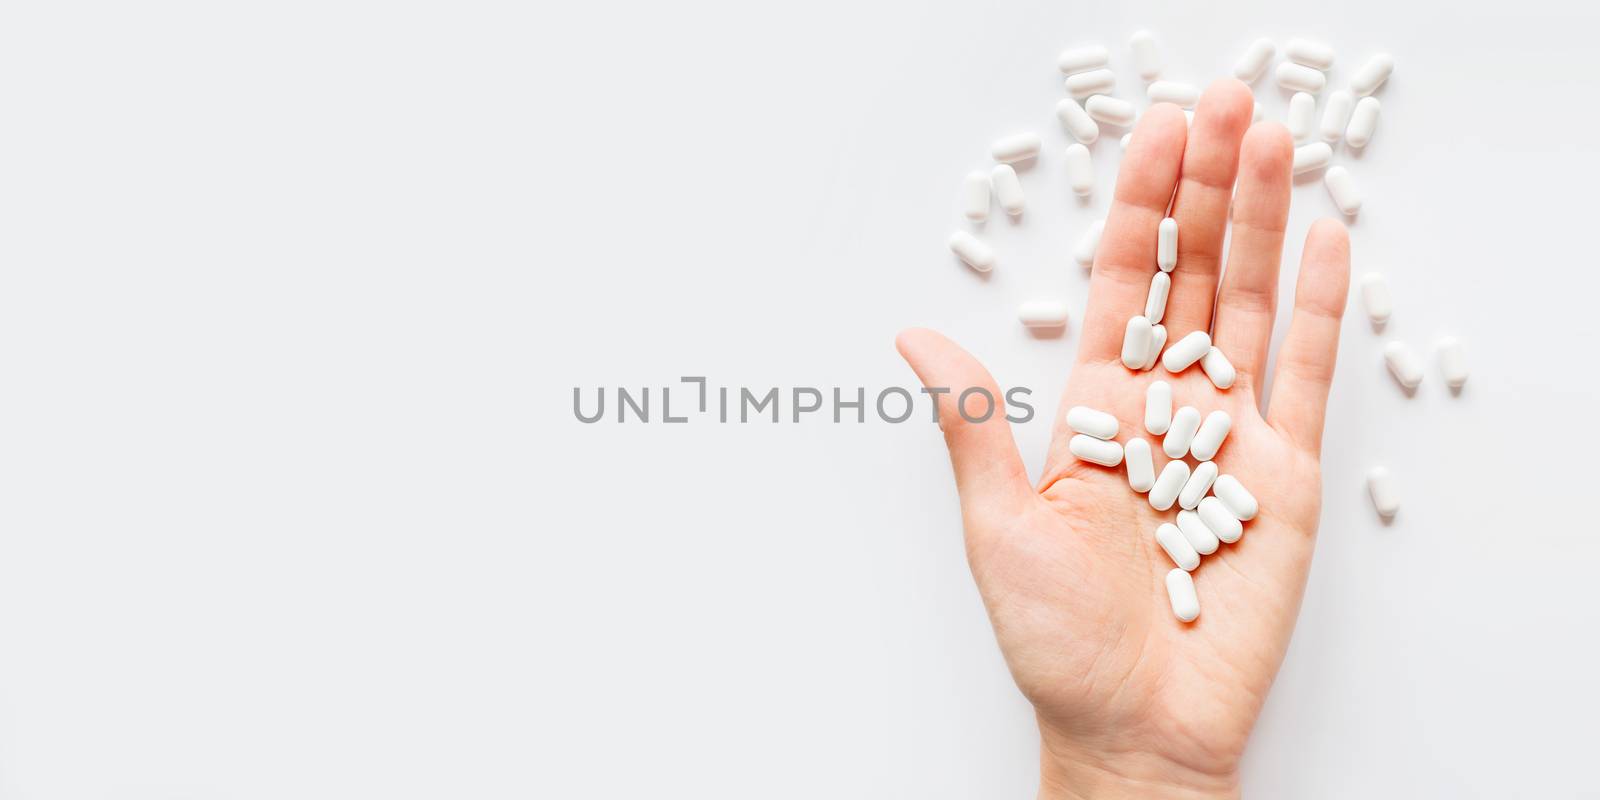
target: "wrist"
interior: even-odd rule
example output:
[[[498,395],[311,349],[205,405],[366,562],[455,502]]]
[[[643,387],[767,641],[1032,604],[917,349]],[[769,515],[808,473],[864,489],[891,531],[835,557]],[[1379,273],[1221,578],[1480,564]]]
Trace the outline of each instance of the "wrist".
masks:
[[[1123,798],[1196,800],[1218,798],[1236,799],[1240,797],[1237,771],[1211,772],[1186,766],[1168,757],[1145,750],[1086,747],[1051,733],[1041,724],[1041,776],[1038,800],[1080,800],[1108,798]]]

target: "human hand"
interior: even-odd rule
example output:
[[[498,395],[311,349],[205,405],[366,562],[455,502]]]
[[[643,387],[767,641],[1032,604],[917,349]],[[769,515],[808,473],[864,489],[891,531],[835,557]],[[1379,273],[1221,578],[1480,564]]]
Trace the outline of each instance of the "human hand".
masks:
[[[1289,642],[1307,576],[1320,512],[1320,441],[1348,285],[1349,243],[1343,224],[1325,219],[1312,226],[1304,247],[1292,321],[1280,349],[1267,415],[1260,413],[1291,186],[1292,138],[1277,122],[1251,123],[1253,97],[1242,83],[1224,79],[1206,89],[1189,129],[1175,106],[1155,105],[1142,116],[1126,154],[1094,265],[1077,357],[1059,411],[1041,482],[1031,487],[1003,412],[975,424],[958,413],[956,398],[964,387],[986,387],[995,399],[1003,396],[981,363],[938,333],[917,329],[902,332],[896,345],[925,385],[956,388],[939,397],[940,415],[960,494],[969,562],[1012,676],[1035,708],[1042,739],[1040,796],[1237,796],[1239,759]],[[1159,513],[1128,486],[1125,472],[1078,461],[1067,450],[1066,409],[1079,404],[1113,413],[1120,420],[1119,443],[1137,435],[1151,441],[1158,475],[1167,458],[1143,424],[1145,389],[1156,379],[1172,384],[1174,405],[1229,412],[1233,427],[1216,461],[1222,472],[1237,476],[1260,502],[1240,541],[1203,558],[1194,574],[1203,613],[1187,625],[1172,615],[1163,580],[1173,563],[1153,539],[1159,523],[1173,521],[1177,508]],[[1218,391],[1196,365],[1180,374],[1130,371],[1119,360],[1125,321],[1142,312],[1155,265],[1157,228],[1177,190],[1171,214],[1179,223],[1179,256],[1165,318],[1169,343],[1205,329],[1239,372],[1230,390]],[[1225,274],[1221,258],[1231,199],[1233,228]]]

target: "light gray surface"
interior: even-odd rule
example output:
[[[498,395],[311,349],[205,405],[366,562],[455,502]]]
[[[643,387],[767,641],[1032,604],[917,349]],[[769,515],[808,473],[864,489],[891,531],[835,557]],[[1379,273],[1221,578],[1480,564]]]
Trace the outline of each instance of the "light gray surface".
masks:
[[[1374,143],[1349,165],[1369,197],[1353,233],[1356,269],[1388,273],[1398,309],[1386,333],[1425,348],[1446,332],[1464,338],[1474,374],[1461,398],[1448,396],[1434,364],[1415,399],[1400,395],[1359,312],[1348,319],[1327,435],[1322,536],[1298,631],[1244,766],[1248,795],[1297,798],[1591,796],[1599,543],[1583,486],[1596,448],[1591,220],[1596,173],[1594,14],[1520,2],[1491,17],[1389,3],[1281,4],[844,3],[393,4],[342,1],[243,6],[47,3],[9,9],[0,26],[0,375],[0,794],[9,797],[1029,797],[1035,786],[1036,733],[1000,659],[963,560],[956,501],[941,443],[932,424],[577,424],[571,387],[662,385],[704,374],[717,386],[916,386],[890,345],[898,328],[929,324],[970,348],[1008,385],[1032,386],[1041,415],[1016,433],[1035,474],[1078,335],[1086,281],[1067,253],[1109,198],[1117,137],[1095,144],[1100,191],[1081,209],[1060,175],[1058,50],[1092,40],[1111,46],[1123,96],[1134,95],[1125,37],[1147,25],[1167,44],[1172,76],[1201,82],[1225,73],[1253,37],[1316,36],[1338,48],[1337,87],[1369,51],[1391,49],[1399,61]],[[948,255],[961,181],[997,136],[1029,128],[1046,137],[1021,223],[989,222],[1001,266],[984,282]],[[1075,319],[1064,339],[1033,339],[1013,320],[1017,303],[1039,292],[1067,298]],[[1393,526],[1376,522],[1361,477],[1376,462],[1394,469],[1405,505]],[[1334,210],[1315,183],[1296,190],[1288,264],[1310,220]],[[1257,93],[1279,118],[1286,98],[1265,78]]]

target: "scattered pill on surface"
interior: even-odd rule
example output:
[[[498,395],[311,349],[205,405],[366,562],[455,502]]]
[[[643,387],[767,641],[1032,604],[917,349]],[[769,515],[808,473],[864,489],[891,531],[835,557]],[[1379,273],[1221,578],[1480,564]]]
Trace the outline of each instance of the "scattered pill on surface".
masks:
[[[1068,146],[1065,156],[1065,168],[1070,186],[1074,193],[1080,196],[1086,196],[1092,193],[1094,185],[1093,167],[1090,152],[1083,144],[1079,143]]]
[[[995,264],[995,255],[991,248],[971,234],[965,231],[957,231],[950,236],[949,245],[950,249],[964,262],[973,269],[980,272],[988,272],[992,270]]]
[[[1237,373],[1235,368],[1218,347],[1212,345],[1201,361],[1201,368],[1216,388],[1224,390],[1229,389],[1236,379]]]
[[[1102,45],[1088,45],[1069,49],[1061,52],[1058,58],[1058,67],[1063,74],[1070,75],[1106,66],[1109,62],[1109,51]]]
[[[1146,81],[1152,81],[1158,78],[1164,65],[1163,57],[1158,44],[1153,34],[1146,30],[1140,30],[1130,37],[1130,46],[1132,53],[1132,60],[1137,74]]]
[[[1286,61],[1279,64],[1276,70],[1276,80],[1282,88],[1292,91],[1309,93],[1314,95],[1320,92],[1326,85],[1326,76],[1319,70]]]
[[[1301,91],[1293,95],[1289,102],[1286,120],[1286,125],[1295,143],[1302,143],[1311,139],[1313,128],[1315,124],[1315,99],[1311,94]]]
[[[1122,363],[1130,369],[1138,370],[1142,365],[1147,353],[1152,333],[1152,327],[1147,318],[1140,316],[1134,316],[1129,319],[1126,325],[1124,339],[1121,354]]]
[[[1149,493],[1148,500],[1153,508],[1159,511],[1165,511],[1175,503],[1182,488],[1190,476],[1190,469],[1185,461],[1175,459],[1168,462],[1158,476]]]
[[[1182,622],[1191,622],[1199,617],[1200,609],[1193,579],[1189,572],[1180,568],[1175,568],[1168,572],[1165,581],[1170,605],[1175,616]]]
[[[967,175],[963,187],[963,207],[966,218],[974,222],[981,222],[987,220],[991,199],[991,187],[990,174],[983,171],[973,171]]]
[[[1075,98],[1083,98],[1093,95],[1102,95],[1111,93],[1115,86],[1115,75],[1110,69],[1097,69],[1073,75],[1065,79],[1065,88]]]
[[[1150,384],[1146,391],[1144,422],[1145,429],[1150,433],[1156,435],[1165,434],[1169,428],[1172,420],[1172,395],[1170,385],[1164,381],[1157,380]]]
[[[1083,434],[1077,434],[1069,442],[1069,451],[1076,457],[1082,460],[1108,467],[1115,467],[1121,463],[1123,455],[1122,446],[1114,441],[1107,441]]]
[[[1239,521],[1248,521],[1254,518],[1260,510],[1256,498],[1231,474],[1221,474],[1213,485],[1212,491],[1231,515]]]
[[[1294,148],[1292,173],[1298,175],[1327,167],[1331,163],[1332,153],[1331,146],[1325,142],[1314,142]]]
[[[1084,106],[1088,115],[1098,122],[1121,127],[1131,127],[1137,119],[1137,108],[1131,103],[1122,99],[1105,95],[1095,95],[1088,98]]]
[[[1131,142],[1132,132],[1124,134],[1119,141],[1120,147],[1123,151],[1127,150]]]
[[[1242,537],[1243,525],[1216,496],[1210,496],[1202,499],[1197,511],[1201,519],[1212,532],[1224,543],[1233,543]]]
[[[1331,93],[1320,122],[1319,131],[1323,139],[1331,142],[1338,141],[1344,134],[1346,126],[1356,105],[1355,95],[1348,90],[1341,89]]]
[[[1132,437],[1124,447],[1125,463],[1130,489],[1140,493],[1148,492],[1154,486],[1155,478],[1151,446],[1144,438]]]
[[[1333,166],[1326,171],[1324,181],[1336,206],[1344,215],[1354,215],[1361,209],[1363,197],[1353,178],[1343,166]]]
[[[1162,365],[1168,372],[1178,373],[1189,367],[1205,355],[1211,347],[1210,336],[1204,331],[1194,331],[1166,349],[1162,357]]]
[[[1140,371],[1147,371],[1153,368],[1157,362],[1167,341],[1167,330],[1164,325],[1157,324],[1152,327],[1152,337],[1146,359],[1142,366]]]
[[[1220,540],[1194,511],[1184,509],[1177,513],[1177,526],[1194,549],[1201,555],[1209,555],[1215,552],[1220,544]]]
[[[1367,476],[1369,494],[1376,510],[1380,515],[1386,518],[1394,517],[1399,508],[1399,498],[1393,477],[1387,468],[1380,466],[1370,469]]]
[[[1360,292],[1364,308],[1374,328],[1381,328],[1392,316],[1393,304],[1388,284],[1382,273],[1370,272],[1363,275],[1360,282]]]
[[[1189,478],[1180,492],[1178,501],[1181,508],[1187,510],[1196,509],[1209,490],[1218,476],[1218,469],[1214,462],[1204,460],[1193,469]]]
[[[1184,536],[1180,529],[1172,523],[1161,523],[1157,530],[1155,539],[1172,561],[1179,569],[1190,571],[1198,567],[1200,560],[1200,555]]]
[[[1226,411],[1216,410],[1207,415],[1194,437],[1191,447],[1191,453],[1197,461],[1208,462],[1215,457],[1220,450],[1231,429],[1231,417]]]
[[[1095,120],[1074,99],[1064,98],[1057,103],[1057,115],[1064,129],[1078,141],[1084,144],[1094,143],[1099,135],[1099,127]]]
[[[1469,374],[1463,347],[1459,339],[1451,335],[1440,339],[1437,345],[1438,359],[1441,373],[1447,385],[1453,389],[1459,389],[1467,381]]]
[[[1038,299],[1025,302],[1019,307],[1018,316],[1023,325],[1030,328],[1059,328],[1066,325],[1069,314],[1066,304],[1055,300]]]
[[[999,206],[1010,216],[1019,216],[1024,212],[1025,198],[1020,181],[1013,167],[1009,164],[997,164],[991,172],[991,182],[996,200]]]
[[[1163,450],[1170,459],[1182,459],[1188,452],[1194,437],[1202,421],[1199,411],[1191,406],[1183,406],[1174,413],[1169,427],[1163,439]]]
[[[1005,137],[994,142],[991,146],[991,155],[997,161],[1004,163],[1014,163],[1031,159],[1036,157],[1043,143],[1038,135],[1030,132],[1024,132]]]
[[[1379,53],[1370,57],[1357,71],[1351,81],[1351,86],[1355,93],[1362,96],[1370,95],[1390,77],[1394,68],[1394,59],[1389,53]]]
[[[1364,97],[1357,103],[1351,116],[1345,136],[1348,145],[1355,148],[1365,147],[1370,141],[1376,129],[1381,109],[1381,103],[1374,97]]]
[[[1171,276],[1166,272],[1158,271],[1153,276],[1147,296],[1147,302],[1145,308],[1145,316],[1153,324],[1160,323],[1163,318],[1171,285]]]
[[[1173,270],[1177,262],[1178,230],[1178,224],[1174,218],[1167,217],[1160,222],[1158,228],[1158,239],[1157,262],[1159,269],[1163,272],[1169,272]]]
[[[1073,259],[1086,269],[1092,268],[1093,262],[1104,227],[1104,219],[1093,221],[1088,229],[1078,241],[1073,252]]]
[[[1276,47],[1271,40],[1264,38],[1259,38],[1252,43],[1240,57],[1233,67],[1233,76],[1244,83],[1252,83],[1263,74],[1276,52]]]
[[[1383,353],[1388,369],[1398,383],[1406,389],[1414,389],[1422,382],[1424,373],[1421,360],[1409,346],[1400,341],[1392,341],[1384,347]]]
[[[1199,88],[1191,84],[1172,81],[1158,80],[1151,83],[1147,88],[1147,97],[1151,103],[1172,103],[1182,108],[1193,108],[1197,103],[1201,93]]]
[[[1301,38],[1293,38],[1287,42],[1284,49],[1286,57],[1292,62],[1322,71],[1330,69],[1335,59],[1335,52],[1331,46],[1323,43]]]
[[[1120,427],[1118,419],[1110,413],[1085,406],[1075,406],[1069,409],[1066,419],[1068,427],[1075,432],[1088,435],[1103,440],[1110,440],[1115,438]]]

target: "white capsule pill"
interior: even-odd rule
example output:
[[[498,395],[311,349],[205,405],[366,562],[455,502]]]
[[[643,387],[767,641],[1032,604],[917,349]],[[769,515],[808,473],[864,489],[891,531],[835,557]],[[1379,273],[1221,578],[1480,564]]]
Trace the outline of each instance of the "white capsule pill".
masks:
[[[1106,66],[1109,62],[1109,53],[1106,47],[1098,45],[1090,45],[1065,50],[1060,53],[1058,60],[1058,67],[1063,74],[1070,75]]]
[[[994,142],[991,146],[991,155],[997,161],[1004,163],[1014,163],[1031,159],[1036,157],[1042,145],[1040,137],[1036,134],[1029,132],[1024,132],[1002,138]]]
[[[1211,347],[1210,336],[1204,331],[1194,331],[1168,347],[1162,357],[1162,365],[1168,372],[1179,373],[1193,364],[1205,355]]]
[[[1378,53],[1369,58],[1355,74],[1351,81],[1352,89],[1359,95],[1364,96],[1372,94],[1378,88],[1390,77],[1394,68],[1394,59],[1389,53]]]
[[[1123,455],[1122,446],[1114,441],[1106,441],[1078,433],[1069,442],[1069,452],[1081,460],[1113,468],[1121,463]]]
[[[1190,476],[1190,469],[1185,461],[1175,459],[1168,462],[1157,478],[1148,495],[1148,500],[1153,508],[1159,511],[1165,511],[1175,503],[1182,488]]]
[[[1169,458],[1182,459],[1188,452],[1194,436],[1202,421],[1199,411],[1191,406],[1183,406],[1174,413],[1169,427],[1163,439],[1163,449]]]
[[[1151,434],[1160,435],[1166,433],[1170,426],[1172,415],[1172,395],[1170,385],[1164,381],[1156,380],[1147,387],[1144,420],[1145,429]]]
[[[1065,155],[1065,169],[1070,187],[1077,195],[1086,196],[1092,193],[1094,185],[1093,166],[1089,150],[1083,144],[1073,144],[1067,148]]]
[[[1392,315],[1393,304],[1388,284],[1382,273],[1370,272],[1362,276],[1360,283],[1360,292],[1365,310],[1375,328],[1381,328]]]
[[[1160,222],[1158,228],[1158,241],[1157,260],[1158,268],[1164,272],[1170,272],[1175,268],[1178,250],[1178,224],[1174,218],[1167,217]]]
[[[1128,320],[1125,330],[1125,335],[1121,355],[1122,362],[1130,369],[1136,370],[1140,369],[1147,354],[1152,334],[1152,327],[1147,318],[1140,316],[1134,316]]]
[[[1209,555],[1215,552],[1220,544],[1219,538],[1212,532],[1195,511],[1185,509],[1178,512],[1177,517],[1177,526],[1194,549],[1201,555]]]
[[[1157,362],[1166,343],[1168,334],[1164,325],[1157,324],[1152,327],[1152,337],[1146,359],[1142,366],[1140,371],[1147,371],[1153,368]]]
[[[1236,378],[1236,370],[1220,349],[1213,345],[1201,360],[1201,368],[1216,388],[1226,390],[1232,385]]]
[[[1193,579],[1189,572],[1180,568],[1174,568],[1167,573],[1165,583],[1170,605],[1175,616],[1182,622],[1191,622],[1199,617],[1200,609]]]
[[[1200,88],[1190,84],[1171,81],[1158,80],[1151,83],[1147,88],[1147,97],[1151,103],[1172,103],[1184,108],[1193,108],[1197,103],[1201,93]]]
[[[1156,540],[1172,561],[1178,568],[1188,571],[1195,569],[1199,565],[1200,557],[1195,548],[1191,545],[1177,526],[1171,523],[1162,523],[1158,528],[1156,534]]]
[[[1131,131],[1130,133],[1124,134],[1119,141],[1121,150],[1126,151],[1131,143]]]
[[[1292,172],[1298,175],[1327,167],[1331,163],[1332,153],[1331,146],[1325,142],[1314,142],[1294,148]]]
[[[1383,352],[1389,371],[1400,385],[1408,390],[1416,388],[1423,381],[1424,371],[1420,357],[1402,341],[1393,341],[1386,345]]]
[[[964,214],[970,221],[981,222],[987,219],[990,205],[991,193],[991,185],[989,173],[981,171],[972,171],[965,179],[963,189],[963,200]]]
[[[1467,381],[1469,373],[1463,347],[1458,338],[1451,336],[1447,336],[1439,340],[1437,344],[1438,359],[1441,373],[1448,386],[1454,389],[1459,389]]]
[[[1130,43],[1133,64],[1138,75],[1146,81],[1153,81],[1159,76],[1164,65],[1163,56],[1153,34],[1142,29],[1131,36]]]
[[[1189,478],[1180,492],[1178,503],[1182,509],[1195,509],[1210,489],[1218,475],[1218,469],[1213,461],[1204,461],[1194,468]]]
[[[1286,121],[1286,126],[1296,144],[1310,140],[1315,123],[1315,99],[1312,95],[1305,92],[1297,92],[1290,99]]]
[[[1305,66],[1286,61],[1279,64],[1276,70],[1276,80],[1282,88],[1292,91],[1309,93],[1314,95],[1320,92],[1326,85],[1326,77],[1322,72]]]
[[[1059,328],[1065,326],[1069,315],[1067,305],[1060,301],[1045,299],[1036,299],[1025,302],[1019,306],[1018,316],[1023,325],[1030,328]]]
[[[1125,463],[1129,485],[1132,490],[1142,493],[1149,491],[1155,483],[1155,477],[1151,447],[1145,439],[1133,436],[1124,447]]]
[[[1064,129],[1078,141],[1084,144],[1090,144],[1098,138],[1099,132],[1098,124],[1074,99],[1064,98],[1058,102],[1057,109],[1058,118]]]
[[[950,236],[949,244],[950,249],[971,268],[980,272],[988,272],[992,270],[995,264],[995,256],[992,249],[970,233],[963,231],[957,231]]]
[[[1357,103],[1351,116],[1345,136],[1348,145],[1357,148],[1364,147],[1370,142],[1378,122],[1381,106],[1380,102],[1375,97],[1364,97]]]
[[[1195,435],[1191,445],[1190,452],[1197,461],[1208,462],[1214,458],[1219,451],[1231,429],[1231,416],[1225,411],[1217,410],[1208,414]]]
[[[1112,414],[1085,406],[1075,406],[1070,408],[1066,418],[1067,425],[1073,431],[1104,440],[1110,440],[1115,438],[1119,429],[1119,421]]]
[[[1088,98],[1084,105],[1088,115],[1099,122],[1121,127],[1131,127],[1137,119],[1137,108],[1128,101],[1106,95],[1095,95]]]
[[[1216,496],[1202,498],[1197,512],[1201,520],[1217,537],[1222,543],[1235,543],[1242,535],[1243,529],[1242,524]]]
[[[1083,98],[1098,94],[1108,94],[1112,92],[1115,86],[1115,75],[1110,69],[1097,69],[1069,76],[1065,81],[1065,88],[1074,98]]]
[[[1319,131],[1322,138],[1330,142],[1339,140],[1344,134],[1345,128],[1357,103],[1354,94],[1348,90],[1341,90],[1331,93],[1320,122]]]
[[[1343,214],[1354,215],[1360,210],[1363,200],[1359,187],[1355,183],[1354,179],[1344,167],[1336,166],[1328,169],[1324,177],[1324,181],[1335,204]]]
[[[1244,83],[1251,83],[1258,79],[1265,70],[1276,52],[1276,47],[1270,39],[1260,38],[1253,42],[1235,64],[1233,68],[1233,76]]]
[[[1147,296],[1145,315],[1152,323],[1159,323],[1163,317],[1171,285],[1171,278],[1168,273],[1159,271],[1153,276]]]
[[[1285,55],[1292,62],[1323,71],[1330,69],[1335,59],[1335,52],[1332,47],[1326,44],[1301,38],[1289,39],[1285,46]]]
[[[1211,488],[1213,492],[1232,516],[1241,521],[1249,521],[1257,515],[1260,507],[1253,495],[1232,475],[1221,474]]]
[[[1400,505],[1397,488],[1391,474],[1387,468],[1379,466],[1371,469],[1367,475],[1368,488],[1371,499],[1377,512],[1385,518],[1392,517],[1397,513]]]
[[[1073,259],[1086,269],[1091,269],[1104,226],[1104,219],[1093,221],[1088,229],[1078,241],[1073,252]]]
[[[1010,216],[1018,216],[1022,214],[1025,206],[1025,199],[1020,181],[1013,167],[1008,164],[999,164],[994,167],[991,174],[991,182],[998,205]]]

